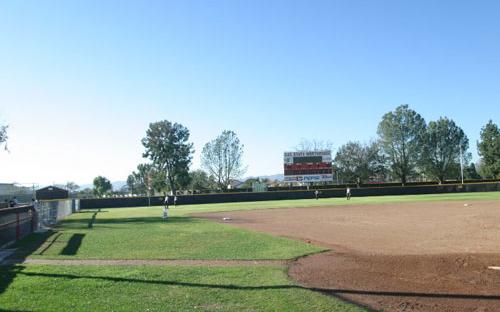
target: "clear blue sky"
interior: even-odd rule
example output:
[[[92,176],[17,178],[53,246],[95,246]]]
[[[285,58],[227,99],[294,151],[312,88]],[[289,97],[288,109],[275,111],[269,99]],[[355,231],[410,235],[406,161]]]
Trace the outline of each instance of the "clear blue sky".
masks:
[[[113,180],[124,180],[142,159],[141,139],[150,122],[166,119],[188,126],[196,151],[193,168],[199,167],[200,152],[204,144],[215,137],[224,129],[234,130],[245,145],[245,162],[248,166],[247,176],[282,173],[282,152],[292,148],[303,138],[330,140],[336,148],[350,140],[366,141],[376,138],[376,129],[382,115],[401,104],[407,103],[428,121],[447,115],[463,128],[470,140],[473,156],[477,160],[476,143],[481,128],[490,118],[498,124],[500,115],[500,1],[175,1],[14,1],[0,1],[0,120],[10,124],[9,153],[0,152],[0,182],[64,183],[69,180],[89,184],[96,175],[104,175]]]

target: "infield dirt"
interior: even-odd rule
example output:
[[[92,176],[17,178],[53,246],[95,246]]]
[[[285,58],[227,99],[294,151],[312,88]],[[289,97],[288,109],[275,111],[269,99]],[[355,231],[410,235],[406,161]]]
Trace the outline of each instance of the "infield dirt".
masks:
[[[301,285],[323,291],[376,310],[391,311],[500,311],[500,271],[488,269],[489,266],[500,266],[500,201],[476,201],[470,202],[450,201],[446,202],[424,202],[395,204],[274,209],[198,214],[194,215],[245,228],[300,240],[328,248],[332,251],[301,258],[291,264],[288,274]]]

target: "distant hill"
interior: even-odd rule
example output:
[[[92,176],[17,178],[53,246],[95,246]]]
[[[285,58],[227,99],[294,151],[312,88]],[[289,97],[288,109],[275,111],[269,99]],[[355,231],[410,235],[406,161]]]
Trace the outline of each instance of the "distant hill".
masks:
[[[112,181],[113,190],[119,190],[128,183],[125,182],[127,181],[114,181],[113,183]]]
[[[125,184],[126,186],[126,181],[115,181],[110,183],[112,183],[113,190],[118,191],[116,190],[120,190]],[[93,184],[82,184],[84,185],[80,185],[79,190],[83,190],[87,188],[92,189],[93,189]]]

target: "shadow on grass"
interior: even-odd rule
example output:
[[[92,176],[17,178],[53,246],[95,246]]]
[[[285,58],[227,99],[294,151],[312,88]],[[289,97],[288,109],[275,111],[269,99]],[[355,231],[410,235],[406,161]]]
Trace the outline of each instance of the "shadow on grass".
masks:
[[[459,299],[482,300],[500,300],[500,295],[484,295],[466,294],[444,293],[423,293],[419,292],[379,291],[344,289],[335,289],[309,288],[297,285],[280,285],[258,286],[246,286],[231,284],[224,285],[186,282],[163,280],[148,280],[116,277],[83,275],[63,274],[28,272],[19,271],[18,274],[29,276],[71,279],[90,279],[129,283],[137,283],[158,285],[177,286],[216,289],[239,290],[269,290],[296,289],[311,290],[334,296],[349,295],[353,294],[358,295],[383,296],[408,297],[433,298]]]
[[[12,255],[5,259],[8,264],[12,259],[16,259],[16,261],[24,261],[24,259],[40,248],[40,246],[46,242],[55,232],[50,231],[42,233],[33,233],[24,238],[13,245],[12,248],[16,248],[16,250]],[[4,292],[13,281],[19,272],[21,272],[24,268],[24,266],[19,266],[11,264],[6,265],[0,264],[0,295]],[[4,311],[1,309],[0,307],[0,311]]]
[[[95,212],[92,216],[88,223],[87,227],[89,228],[93,228],[93,224],[95,223],[96,217],[98,212]]]
[[[163,220],[161,216],[155,217],[143,217],[109,218],[97,218],[94,214],[90,220],[74,219],[64,220],[61,225],[62,229],[66,225],[71,226],[71,228],[75,228],[74,224],[80,224],[84,227],[88,228],[92,228],[96,225],[113,224],[130,224],[134,223],[139,224],[152,224],[163,223],[167,224],[186,223],[198,223],[205,222],[197,218],[185,217],[169,217],[167,221]]]
[[[78,234],[73,234],[68,241],[65,247],[61,250],[60,255],[76,255],[82,243],[83,237],[84,239],[85,234],[80,234],[76,233]]]
[[[50,241],[39,253],[38,251],[38,255],[43,255],[45,252],[46,251],[53,246],[53,245],[62,235],[62,233],[58,233],[51,237],[50,236]],[[41,245],[45,243],[49,238],[49,237],[41,244]],[[29,254],[22,257],[23,258],[27,257]],[[34,251],[37,250],[36,248]]]
[[[91,229],[98,225],[99,226],[109,225],[128,224],[154,224],[163,223],[167,224],[188,223],[195,223],[206,222],[198,218],[178,216],[170,217],[169,216],[168,220],[164,220],[161,215],[148,217],[134,217],[112,218],[100,218],[99,213],[107,211],[92,211],[92,216],[88,219],[68,219],[62,221],[58,228],[62,229],[66,228],[71,229],[85,229],[83,228]]]

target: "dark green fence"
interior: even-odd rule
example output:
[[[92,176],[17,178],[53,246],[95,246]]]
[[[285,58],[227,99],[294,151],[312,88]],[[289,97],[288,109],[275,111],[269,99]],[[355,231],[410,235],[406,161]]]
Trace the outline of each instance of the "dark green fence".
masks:
[[[433,194],[448,193],[500,191],[500,182],[488,183],[454,184],[432,185],[406,186],[369,187],[351,188],[351,192],[352,196],[410,195],[419,194]],[[177,205],[216,203],[241,202],[275,200],[298,199],[307,199],[314,198],[314,191],[317,189],[312,187],[308,190],[295,190],[285,191],[263,192],[225,193],[192,195],[179,195],[177,201]],[[163,205],[163,197],[133,197],[129,198],[111,198],[89,199],[80,199],[80,209],[103,208],[154,206]],[[336,188],[334,189],[320,189],[320,196],[321,198],[341,197],[345,196],[345,188]],[[170,197],[169,204],[173,204],[173,197]]]

